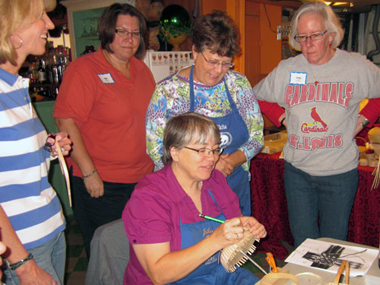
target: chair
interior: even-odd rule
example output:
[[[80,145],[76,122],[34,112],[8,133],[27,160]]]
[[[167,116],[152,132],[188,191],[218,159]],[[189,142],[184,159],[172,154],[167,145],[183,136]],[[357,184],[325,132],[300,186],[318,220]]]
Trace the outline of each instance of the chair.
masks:
[[[99,227],[95,232],[91,244],[91,253],[86,278],[85,285],[118,285],[123,284],[124,273],[129,260],[129,242],[124,229],[124,222],[120,219]]]

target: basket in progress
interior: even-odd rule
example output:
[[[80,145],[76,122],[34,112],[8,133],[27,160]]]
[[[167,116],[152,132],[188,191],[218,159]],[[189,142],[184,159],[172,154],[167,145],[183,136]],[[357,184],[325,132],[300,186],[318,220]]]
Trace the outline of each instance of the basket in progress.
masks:
[[[260,241],[248,231],[245,231],[243,239],[238,242],[223,249],[219,257],[220,261],[227,272],[234,272],[237,268],[241,266],[246,262],[248,258],[240,251],[242,251],[246,254],[251,254],[255,251],[256,247],[253,242]]]

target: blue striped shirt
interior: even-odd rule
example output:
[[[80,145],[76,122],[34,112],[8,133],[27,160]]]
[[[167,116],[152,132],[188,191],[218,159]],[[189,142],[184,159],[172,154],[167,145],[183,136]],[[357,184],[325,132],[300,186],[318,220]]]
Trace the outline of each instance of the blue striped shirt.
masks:
[[[48,174],[50,163],[50,154],[43,147],[47,136],[46,132],[35,111],[32,106],[28,92],[29,80],[9,73],[0,68],[0,202],[21,241],[26,249],[37,247],[49,241],[65,228],[65,222],[58,197],[48,181]]]

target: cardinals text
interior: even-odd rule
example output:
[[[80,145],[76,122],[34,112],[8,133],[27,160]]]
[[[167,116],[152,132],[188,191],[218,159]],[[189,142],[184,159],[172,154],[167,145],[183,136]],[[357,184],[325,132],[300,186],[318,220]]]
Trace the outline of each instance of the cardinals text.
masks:
[[[353,87],[353,83],[349,82],[348,83],[338,82],[333,83],[319,83],[299,85],[288,85],[286,88],[286,96],[285,100],[289,108],[301,103],[314,101],[319,102],[329,102],[338,104],[348,109],[350,100],[352,97]]]

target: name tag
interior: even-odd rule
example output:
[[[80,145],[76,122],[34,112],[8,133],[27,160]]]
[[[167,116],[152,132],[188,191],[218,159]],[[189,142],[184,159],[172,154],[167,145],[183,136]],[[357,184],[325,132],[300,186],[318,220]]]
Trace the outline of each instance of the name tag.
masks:
[[[302,85],[306,84],[307,77],[307,73],[305,72],[291,72],[290,75],[290,81],[289,83],[293,85]]]
[[[113,84],[115,83],[110,73],[106,73],[104,74],[98,74],[98,76],[104,84]]]

